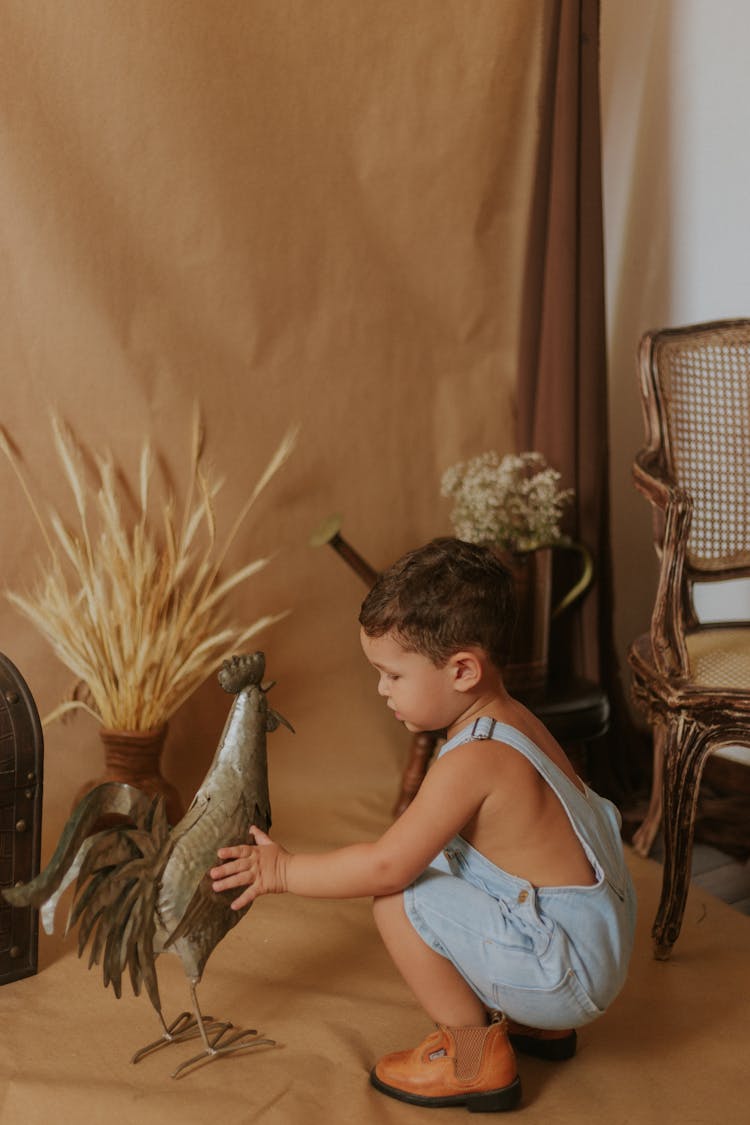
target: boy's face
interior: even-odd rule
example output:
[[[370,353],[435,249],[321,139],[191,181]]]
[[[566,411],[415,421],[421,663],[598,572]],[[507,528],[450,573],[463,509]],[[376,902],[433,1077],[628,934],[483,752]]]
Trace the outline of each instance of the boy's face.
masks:
[[[449,663],[443,667],[438,667],[428,658],[418,653],[405,649],[390,632],[378,637],[368,637],[362,629],[360,636],[362,647],[366,658],[379,674],[378,691],[387,701],[387,705],[410,732],[441,730],[453,723],[465,702],[453,688],[453,678]]]

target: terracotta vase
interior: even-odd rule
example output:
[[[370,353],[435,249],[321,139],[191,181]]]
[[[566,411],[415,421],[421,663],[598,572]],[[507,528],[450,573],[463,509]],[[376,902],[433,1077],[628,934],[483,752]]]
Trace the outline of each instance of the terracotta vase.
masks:
[[[518,616],[507,663],[503,670],[503,678],[508,691],[528,702],[536,702],[543,698],[547,687],[551,606],[552,548],[541,548],[521,554],[499,554],[513,576],[518,604]]]
[[[105,764],[105,774],[84,784],[76,795],[74,805],[96,786],[106,782],[123,782],[140,789],[152,798],[158,795],[165,797],[167,818],[170,825],[175,825],[183,815],[184,811],[181,799],[175,787],[162,776],[160,764],[167,730],[166,724],[161,727],[146,731],[120,731],[100,728],[100,737],[104,748]]]

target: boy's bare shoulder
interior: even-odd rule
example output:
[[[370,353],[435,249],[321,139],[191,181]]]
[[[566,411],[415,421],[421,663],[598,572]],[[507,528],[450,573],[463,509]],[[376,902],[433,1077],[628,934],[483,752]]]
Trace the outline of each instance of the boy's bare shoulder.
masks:
[[[464,779],[470,777],[476,782],[486,781],[495,784],[500,778],[513,783],[517,778],[538,776],[538,772],[529,760],[509,744],[497,739],[474,739],[461,743],[437,758],[434,766],[440,766],[441,772],[454,774]]]
[[[448,759],[456,753],[456,763],[461,763],[461,768],[499,770],[503,772],[524,773],[530,770],[534,773],[538,772],[532,763],[512,745],[500,739],[471,739],[446,753],[444,757]]]
[[[476,739],[471,739],[455,747],[444,755],[446,759],[458,751],[464,767],[480,769],[500,770],[507,776],[511,775],[536,779],[539,775],[537,768],[521,751],[503,739],[500,731],[499,737]],[[508,698],[503,705],[499,706],[488,716],[511,728],[531,741],[542,756],[560,769],[572,782],[582,789],[581,783],[564,750],[551,733],[537,717],[518,700]]]

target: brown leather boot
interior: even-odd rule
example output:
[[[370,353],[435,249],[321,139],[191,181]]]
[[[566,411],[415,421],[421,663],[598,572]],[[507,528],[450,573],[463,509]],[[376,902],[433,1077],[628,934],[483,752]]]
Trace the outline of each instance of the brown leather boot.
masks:
[[[575,1029],[553,1030],[538,1029],[507,1019],[508,1037],[515,1050],[539,1058],[550,1061],[563,1061],[571,1058],[575,1054],[577,1045],[577,1035]]]
[[[401,1101],[428,1107],[465,1106],[471,1112],[490,1112],[513,1109],[520,1101],[521,1089],[512,1048],[508,1040],[506,1020],[502,1020],[488,1026],[455,1028],[439,1025],[417,1048],[385,1055],[371,1071],[371,1082],[380,1091]]]

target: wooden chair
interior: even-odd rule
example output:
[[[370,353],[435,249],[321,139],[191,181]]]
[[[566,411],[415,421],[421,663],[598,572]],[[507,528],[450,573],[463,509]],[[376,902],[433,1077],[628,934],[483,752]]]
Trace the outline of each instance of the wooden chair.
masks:
[[[628,653],[635,701],[644,708],[654,731],[654,767],[652,797],[647,817],[633,841],[637,851],[647,854],[663,819],[665,857],[661,898],[652,932],[656,958],[667,958],[680,932],[688,889],[698,790],[707,756],[725,746],[750,746],[750,621],[700,621],[695,607],[698,584],[750,577],[750,320],[730,320],[652,332],[642,338],[639,355],[640,380],[647,444],[637,455],[633,469],[635,485],[653,505],[655,545],[661,568],[649,632],[635,640]]]

